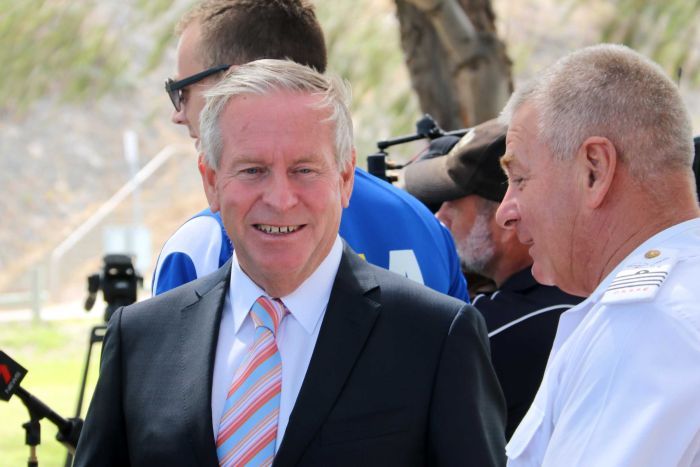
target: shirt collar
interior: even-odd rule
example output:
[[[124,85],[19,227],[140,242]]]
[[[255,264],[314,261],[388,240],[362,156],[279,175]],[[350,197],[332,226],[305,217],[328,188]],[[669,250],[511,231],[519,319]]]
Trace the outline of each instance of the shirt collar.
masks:
[[[515,273],[506,280],[499,289],[500,291],[506,290],[518,292],[521,292],[538,285],[531,273],[532,264]]]
[[[290,312],[301,325],[307,333],[312,334],[325,310],[327,305],[339,266],[343,250],[342,241],[337,235],[335,241],[330,251],[314,272],[296,289],[288,295],[280,298]],[[234,332],[238,333],[254,302],[262,295],[268,296],[241,268],[234,249],[232,264],[232,270],[229,291],[229,297],[233,314]]]

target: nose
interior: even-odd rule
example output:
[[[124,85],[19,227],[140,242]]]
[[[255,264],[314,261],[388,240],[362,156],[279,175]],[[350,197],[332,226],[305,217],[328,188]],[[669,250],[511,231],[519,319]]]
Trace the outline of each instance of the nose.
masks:
[[[449,201],[442,203],[439,209],[434,215],[449,229],[451,228],[451,223],[452,219],[450,213],[450,208]]]
[[[265,190],[263,197],[264,202],[278,212],[284,212],[294,207],[298,202],[298,197],[294,183],[289,178],[288,174],[274,174],[269,178],[269,182]]]
[[[513,195],[511,186],[509,185],[505,195],[495,214],[496,221],[498,225],[506,229],[514,229],[520,220],[518,205]]]
[[[171,115],[171,121],[175,124],[185,125],[186,123],[184,110],[184,106],[181,105],[179,111],[175,109],[173,109],[173,111]]]

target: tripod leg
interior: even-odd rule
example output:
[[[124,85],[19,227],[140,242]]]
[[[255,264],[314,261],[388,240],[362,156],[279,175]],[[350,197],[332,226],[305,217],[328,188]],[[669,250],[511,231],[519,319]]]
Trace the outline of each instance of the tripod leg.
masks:
[[[79,418],[81,414],[87,378],[89,370],[92,350],[94,343],[101,343],[104,339],[104,333],[107,326],[101,325],[99,326],[94,326],[91,330],[89,343],[85,363],[76,412],[76,418]]]
[[[92,328],[90,333],[88,346],[82,379],[79,394],[75,417],[80,418],[82,410],[86,384],[89,371],[93,344],[100,343],[104,340],[104,333],[106,329],[106,325],[99,325]],[[71,467],[73,457],[69,452],[66,458],[65,467]]]

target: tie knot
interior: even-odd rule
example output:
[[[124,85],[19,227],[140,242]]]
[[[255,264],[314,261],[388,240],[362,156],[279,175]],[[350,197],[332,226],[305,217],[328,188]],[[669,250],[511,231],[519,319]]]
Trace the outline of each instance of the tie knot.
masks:
[[[260,296],[253,305],[251,309],[251,316],[255,324],[256,328],[260,327],[264,327],[272,332],[276,336],[279,325],[288,311],[280,299],[271,299],[265,296]]]

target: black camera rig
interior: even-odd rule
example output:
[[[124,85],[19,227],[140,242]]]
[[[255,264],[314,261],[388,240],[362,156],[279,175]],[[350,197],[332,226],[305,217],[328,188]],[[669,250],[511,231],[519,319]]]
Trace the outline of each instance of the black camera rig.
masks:
[[[102,290],[104,300],[107,304],[103,321],[108,322],[115,310],[120,307],[132,304],[137,301],[137,288],[143,284],[143,279],[135,270],[130,256],[122,254],[110,254],[104,256],[102,272],[93,274],[87,277],[88,293],[84,306],[86,311],[91,310],[95,303],[98,291]]]
[[[397,178],[395,175],[387,174],[387,170],[398,170],[403,168],[412,162],[404,164],[399,164],[388,159],[389,154],[385,151],[389,147],[423,139],[433,140],[445,136],[464,136],[470,128],[444,132],[429,114],[423,114],[425,115],[416,122],[416,134],[403,136],[377,142],[378,152],[367,156],[367,164],[368,172],[375,176],[391,183],[396,182]]]

